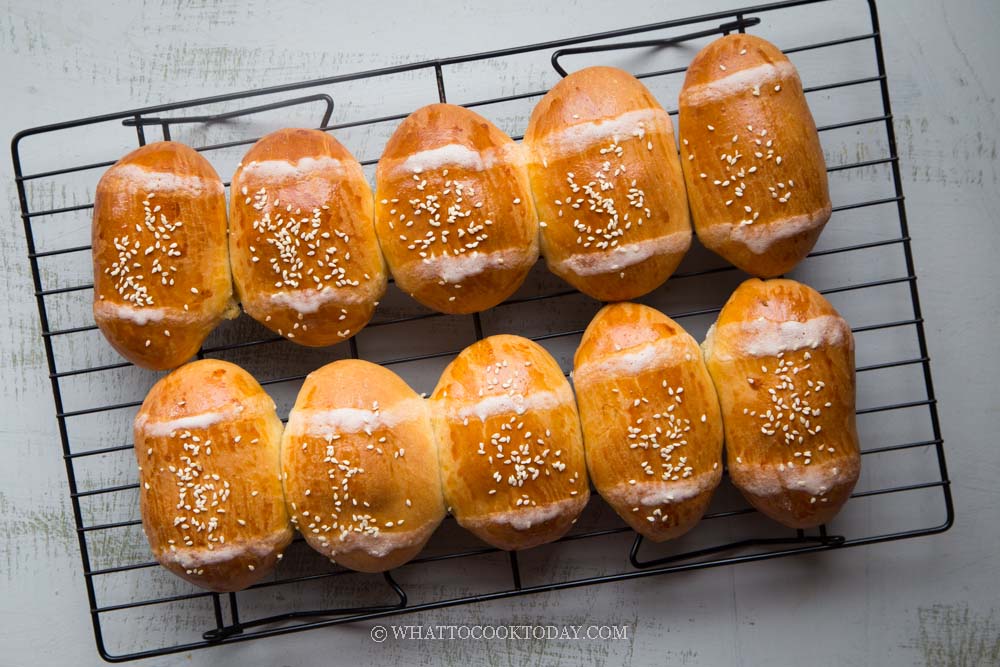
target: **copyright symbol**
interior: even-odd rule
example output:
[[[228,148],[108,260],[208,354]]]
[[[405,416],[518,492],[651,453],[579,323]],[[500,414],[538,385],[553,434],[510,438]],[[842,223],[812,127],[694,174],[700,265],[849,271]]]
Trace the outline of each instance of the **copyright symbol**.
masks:
[[[385,641],[387,637],[387,631],[386,627],[381,625],[376,625],[371,630],[371,639],[377,643],[381,643]]]

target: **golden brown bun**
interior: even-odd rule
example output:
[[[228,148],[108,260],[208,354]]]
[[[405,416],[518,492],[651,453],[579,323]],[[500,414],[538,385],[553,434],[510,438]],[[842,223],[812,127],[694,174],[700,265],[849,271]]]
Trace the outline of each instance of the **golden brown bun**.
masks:
[[[167,569],[196,585],[218,592],[236,591],[248,587],[271,572],[294,535],[285,509],[279,475],[279,450],[282,427],[272,400],[246,371],[233,364],[216,360],[199,360],[179,368],[154,384],[134,421],[135,452],[140,471],[140,501],[144,530],[155,558]]]
[[[538,258],[538,227],[520,147],[489,121],[466,108],[445,104],[433,104],[415,111],[399,126],[387,144],[377,168],[376,229],[381,247],[398,286],[427,307],[446,313],[473,313],[495,306],[514,293]]]
[[[851,493],[861,470],[855,411],[854,341],[849,325],[817,291],[795,281],[750,279],[741,284],[727,302],[704,342],[705,358],[720,398],[725,424],[728,471],[733,482],[759,511],[791,528],[806,528],[826,523],[838,512]]]
[[[232,287],[226,240],[226,208],[223,184],[207,160],[191,148],[175,142],[158,142],[142,147],[122,158],[101,177],[96,190],[92,231],[94,278],[94,318],[101,332],[118,352],[138,366],[158,370],[174,368],[191,358],[222,318],[238,316],[238,309],[232,299]]]
[[[369,320],[387,285],[386,270],[375,235],[373,221],[373,196],[360,164],[335,138],[323,131],[304,129],[283,129],[263,137],[248,151],[232,179],[230,250],[235,287],[245,311],[271,330],[301,345],[330,346],[356,334]]]
[[[293,522],[315,550],[350,569],[366,572],[380,572],[400,566],[418,554],[445,515],[434,437],[426,402],[399,377],[384,367],[360,360],[340,360],[309,374],[299,393],[284,434],[281,457],[286,499]]]
[[[578,414],[569,383],[553,358],[540,345],[519,336],[497,335],[480,341],[465,349],[444,371],[430,400],[438,443],[445,499],[459,524],[493,546],[507,550],[524,549],[558,539],[568,531],[590,497]]]
[[[603,307],[586,329],[574,359],[574,383],[582,422],[588,470],[597,491],[632,528],[645,537],[658,542],[680,536],[690,530],[701,519],[722,476],[723,425],[717,396],[697,342],[674,321],[652,308],[632,303],[617,303]]]
[[[669,116],[642,83],[626,72],[612,67],[590,67],[566,76],[543,97],[531,115],[524,142],[530,156],[529,172],[541,228],[542,250],[551,271],[581,291],[604,302],[634,299],[660,286],[673,273],[691,244],[691,226],[673,130]]]
[[[689,68],[680,96],[679,131],[682,140],[681,156],[695,230],[704,245],[744,271],[764,278],[787,273],[810,252],[832,211],[824,159],[814,121],[808,107],[797,70],[778,48],[761,38],[745,34],[733,34],[717,39],[699,52]]]

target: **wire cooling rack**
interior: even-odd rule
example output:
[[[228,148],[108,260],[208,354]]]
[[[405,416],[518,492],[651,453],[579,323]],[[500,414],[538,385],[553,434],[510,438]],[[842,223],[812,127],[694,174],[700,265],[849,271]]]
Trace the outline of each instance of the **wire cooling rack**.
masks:
[[[128,111],[24,130],[12,142],[13,162],[97,649],[105,660],[122,661],[348,622],[569,588],[933,534],[951,527],[953,510],[914,271],[879,27],[875,4],[855,0],[799,0],[745,8],[479,54],[404,64],[375,70]],[[141,398],[158,376],[121,361],[101,339],[92,320],[89,232],[93,187],[103,170],[136,144],[177,135],[209,158],[223,175],[231,173],[241,153],[263,133],[299,119],[337,134],[371,171],[387,135],[408,112],[428,102],[445,99],[478,110],[518,138],[531,107],[566,67],[602,62],[626,67],[642,78],[669,109],[694,51],[713,37],[732,31],[753,31],[776,42],[799,66],[829,164],[834,214],[816,250],[791,275],[820,289],[852,323],[857,342],[863,474],[851,501],[832,524],[809,532],[784,529],[756,514],[724,480],[704,521],[689,535],[664,545],[645,544],[595,497],[570,535],[551,545],[511,554],[482,546],[447,519],[420,558],[384,576],[356,574],[330,564],[296,540],[274,576],[239,594],[209,594],[166,574],[151,558],[140,528],[130,424]],[[431,389],[439,371],[463,346],[492,333],[517,332],[544,343],[566,368],[586,323],[599,306],[537,267],[515,297],[483,315],[445,316],[424,310],[391,288],[373,322],[350,342],[321,351],[298,348],[244,317],[219,327],[198,355],[240,362],[261,380],[286,414],[305,373],[335,358],[360,356],[390,366],[420,390]],[[678,319],[696,336],[703,333],[743,274],[696,246],[668,284],[642,300]],[[37,164],[36,155],[61,155],[63,162]],[[528,74],[512,82],[506,73],[515,66]]]

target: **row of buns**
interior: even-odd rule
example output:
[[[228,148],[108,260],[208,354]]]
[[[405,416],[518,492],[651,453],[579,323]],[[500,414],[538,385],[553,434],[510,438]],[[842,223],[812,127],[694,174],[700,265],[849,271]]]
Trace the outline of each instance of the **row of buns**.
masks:
[[[243,589],[272,570],[297,529],[313,549],[348,568],[372,573],[397,567],[417,555],[448,511],[466,529],[494,547],[516,551],[552,541],[567,533],[589,500],[591,484],[631,528],[659,542],[686,533],[701,519],[723,474],[723,450],[732,482],[759,511],[789,527],[804,528],[827,523],[848,499],[861,469],[855,417],[854,343],[849,325],[820,294],[796,281],[750,279],[733,293],[701,346],[674,321],[650,307],[620,302],[601,308],[583,335],[572,365],[575,392],[557,362],[538,343],[512,335],[493,335],[463,350],[444,370],[431,396],[425,400],[389,369],[361,360],[337,360],[307,376],[283,430],[273,402],[250,375],[231,363],[209,359],[190,363],[161,379],[147,395],[134,423],[143,526],[155,557],[167,568],[195,584],[219,591]]]
[[[446,104],[428,105],[407,117],[390,138],[378,164],[373,194],[358,161],[329,133],[311,130],[281,130],[259,140],[243,158],[231,182],[228,229],[224,185],[209,163],[192,148],[164,141],[133,151],[108,170],[97,187],[93,223],[94,313],[97,325],[116,349],[137,365],[168,370],[189,359],[220,320],[244,311],[279,335],[306,346],[326,346],[351,337],[369,321],[391,275],[402,290],[426,306],[444,313],[471,313],[491,308],[514,294],[541,253],[552,272],[586,294],[606,302],[632,300],[658,287],[674,272],[692,242],[692,223],[702,243],[750,274],[769,278],[786,272],[808,254],[831,213],[826,173],[817,133],[795,67],[776,47],[757,37],[739,34],[719,38],[700,52],[690,66],[680,98],[680,154],[669,115],[638,79],[613,67],[590,67],[560,80],[536,105],[521,145],[470,109]]]

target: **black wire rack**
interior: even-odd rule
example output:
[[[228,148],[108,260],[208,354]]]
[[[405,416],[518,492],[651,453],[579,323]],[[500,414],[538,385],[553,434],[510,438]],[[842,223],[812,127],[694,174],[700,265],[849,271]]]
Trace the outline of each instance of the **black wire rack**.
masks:
[[[123,661],[320,627],[537,593],[934,534],[950,528],[954,515],[910,244],[882,44],[874,1],[792,0],[471,55],[418,62],[338,76],[120,112],[24,130],[12,142],[14,171],[97,649],[107,661]],[[245,592],[210,594],[162,574],[141,538],[131,444],[107,444],[113,432],[128,442],[128,427],[142,392],[157,376],[86,348],[96,329],[89,309],[92,285],[82,279],[63,284],[73,262],[88,266],[90,245],[64,241],[89,227],[90,203],[52,206],[50,181],[83,174],[95,180],[121,153],[85,161],[67,138],[69,132],[134,132],[131,143],[145,144],[151,131],[169,140],[179,126],[210,127],[276,111],[321,105],[320,130],[342,131],[398,122],[407,112],[332,123],[335,96],[322,92],[287,98],[288,93],[409,74],[436,87],[436,99],[447,100],[446,73],[526,55],[548,56],[555,71],[565,76],[564,59],[606,58],[605,54],[652,53],[727,33],[765,27],[774,17],[789,13],[800,26],[811,21],[813,5],[846,5],[849,15],[864,22],[864,29],[839,35],[834,24],[813,26],[825,38],[803,44],[779,44],[786,54],[822,54],[825,60],[860,54],[869,71],[822,84],[802,75],[811,104],[827,99],[835,117],[819,124],[820,134],[849,131],[863,150],[839,162],[827,154],[831,179],[843,175],[867,196],[851,199],[834,188],[834,215],[820,245],[803,264],[809,277],[830,299],[842,298],[858,342],[858,382],[883,374],[858,416],[864,423],[863,453],[866,471],[844,513],[858,507],[857,517],[809,532],[787,530],[763,520],[734,493],[723,488],[694,535],[663,545],[647,545],[595,498],[572,533],[550,546],[509,554],[464,539],[449,518],[423,555],[392,573],[360,576],[328,563],[296,540],[276,574]],[[492,330],[522,333],[547,345],[575,345],[586,322],[565,315],[572,303],[592,313],[598,306],[537,270],[522,291],[490,313],[461,317],[439,315],[413,306],[382,313],[359,335],[327,355],[369,358],[397,370],[425,362],[445,364],[463,345],[429,351],[399,349],[398,340],[381,359],[367,337],[394,327],[409,341],[425,337],[415,328],[438,319],[479,339]],[[644,301],[664,303],[668,314],[694,328],[715,316],[729,292],[712,287],[734,285],[742,275],[703,252],[700,266],[688,260],[666,285]],[[198,357],[300,359],[303,372],[257,374],[266,388],[294,390],[316,363],[306,352],[242,318],[219,339],[210,338]],[[25,173],[26,144],[55,137],[67,164]],[[472,583],[449,589],[398,583],[399,578],[424,579],[437,564],[446,563],[449,578],[474,561]],[[195,637],[179,636],[156,645],[138,644],[152,626],[181,615],[193,618]],[[588,576],[569,577],[552,564],[575,553],[567,546],[578,541],[604,546],[583,551],[612,555],[581,567]],[[459,102],[483,112],[520,100],[530,105],[546,92],[544,88]],[[884,519],[885,505],[899,496],[916,514],[904,527]],[[226,149],[242,150],[256,135],[194,146],[211,160]],[[872,93],[876,112],[843,118],[857,107],[843,96],[852,89]],[[643,70],[641,60],[631,68],[649,84],[684,74],[684,66]],[[514,308],[541,307],[547,327],[540,330]],[[123,398],[112,398],[114,386],[140,387]],[[887,189],[871,195],[871,183],[880,172]],[[140,545],[127,549],[121,531],[130,532]],[[874,219],[888,220],[888,232],[875,233]],[[880,267],[884,273],[868,277],[859,267]],[[91,437],[76,422],[93,419]],[[100,515],[108,507],[123,514],[117,518]],[[331,599],[329,593],[347,590],[347,598]],[[615,42],[638,34],[648,39]],[[869,337],[887,336],[891,339],[869,343]],[[70,396],[83,393],[82,407]],[[358,606],[358,597],[376,601]]]

